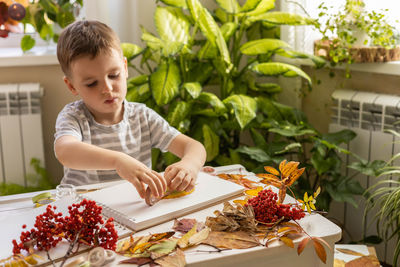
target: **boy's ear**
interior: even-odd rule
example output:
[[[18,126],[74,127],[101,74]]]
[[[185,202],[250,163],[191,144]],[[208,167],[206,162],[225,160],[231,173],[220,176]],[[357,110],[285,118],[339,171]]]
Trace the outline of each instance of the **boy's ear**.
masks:
[[[125,57],[123,57],[124,61],[125,73],[126,78],[128,78],[128,73],[127,58]]]
[[[73,95],[77,96],[78,94],[77,90],[74,87],[70,80],[65,76],[64,75],[64,79],[63,77],[64,82],[67,86],[69,90],[70,90]]]

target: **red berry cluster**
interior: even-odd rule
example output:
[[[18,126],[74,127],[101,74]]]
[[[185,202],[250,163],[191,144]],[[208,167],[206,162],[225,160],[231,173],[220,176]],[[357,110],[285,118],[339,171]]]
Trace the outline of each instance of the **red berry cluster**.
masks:
[[[107,249],[115,250],[118,237],[117,232],[114,227],[113,218],[109,218],[104,224],[101,214],[102,208],[94,202],[85,199],[81,202],[68,207],[69,211],[69,216],[62,217],[62,213],[55,213],[56,206],[47,205],[46,212],[37,216],[34,227],[29,231],[22,231],[20,238],[20,243],[13,239],[13,253],[17,254],[24,250],[29,251],[29,248],[35,246],[39,250],[43,250],[47,251],[56,246],[61,241],[63,237],[70,242],[79,242],[91,246],[100,246]],[[23,225],[22,228],[25,229],[27,225]]]
[[[304,217],[305,215],[303,210],[297,207],[293,207],[287,204],[277,204],[278,195],[270,189],[265,189],[260,191],[256,197],[249,199],[247,205],[251,205],[254,211],[256,220],[265,223],[273,223],[283,218],[283,220],[298,220]]]

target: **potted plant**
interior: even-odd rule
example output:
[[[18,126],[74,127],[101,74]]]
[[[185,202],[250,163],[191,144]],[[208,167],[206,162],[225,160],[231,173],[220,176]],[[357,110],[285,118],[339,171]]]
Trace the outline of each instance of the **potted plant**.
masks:
[[[400,198],[400,182],[399,178],[400,170],[400,166],[396,165],[395,162],[400,156],[400,154],[396,154],[389,160],[387,162],[385,166],[379,170],[378,178],[383,176],[387,177],[366,190],[365,195],[368,196],[364,214],[364,223],[366,223],[366,217],[372,213],[373,219],[371,223],[375,222],[378,235],[383,241],[387,242],[391,240],[396,240],[396,244],[394,249],[393,264],[394,267],[399,266],[400,246],[400,210],[399,206]],[[397,132],[392,131],[390,132],[398,137],[400,136]]]
[[[344,7],[337,12],[333,14],[328,11],[334,8],[326,6],[323,2],[319,7],[319,13],[317,21],[315,25],[317,30],[322,34],[321,40],[315,41],[314,48],[315,55],[324,56],[329,60],[332,67],[340,63],[345,63],[347,67],[352,63],[373,62],[383,62],[396,60],[400,60],[400,49],[398,46],[398,35],[393,27],[388,21],[384,12],[369,11],[365,10],[365,5],[363,0],[346,0]]]

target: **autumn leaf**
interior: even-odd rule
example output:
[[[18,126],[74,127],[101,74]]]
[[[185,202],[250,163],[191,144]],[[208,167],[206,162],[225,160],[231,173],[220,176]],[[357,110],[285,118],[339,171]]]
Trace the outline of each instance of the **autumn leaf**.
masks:
[[[193,188],[192,190],[188,191],[181,191],[173,190],[169,191],[169,189],[164,196],[163,195],[162,199],[170,199],[179,198],[187,195],[193,193],[195,189]]]
[[[277,176],[270,174],[262,173],[258,173],[260,174],[256,174],[257,177],[267,179],[275,180],[279,181],[279,178]]]
[[[336,248],[336,250],[342,253],[356,256],[367,256],[363,254],[355,251],[353,250],[340,248]]]
[[[317,254],[321,261],[325,264],[326,262],[327,255],[325,249],[321,243],[316,239],[312,238],[314,246],[314,248]]]
[[[160,242],[151,246],[148,250],[149,252],[157,255],[158,257],[169,254],[170,253],[176,248],[177,244],[177,240],[164,240]]]
[[[264,168],[265,170],[266,171],[274,175],[278,176],[280,175],[279,171],[274,168],[269,166],[265,166]]]
[[[196,233],[189,238],[188,242],[189,246],[197,245],[201,243],[205,240],[206,240],[211,230],[210,228],[205,228],[200,231],[201,232]]]
[[[281,171],[282,179],[288,177],[289,177],[290,174],[295,170],[296,170],[299,164],[299,162],[289,161],[291,162],[289,162],[285,165],[284,166],[282,170]]]
[[[176,231],[183,232],[181,233],[186,233],[193,228],[194,225],[197,224],[197,231],[199,231],[204,228],[204,223],[200,222],[196,222],[198,221],[196,219],[184,218],[179,220],[175,219],[174,222],[173,229]]]
[[[152,234],[149,239],[149,242],[153,242],[163,239],[167,239],[174,235],[176,233],[173,231],[168,231],[170,232],[158,233]]]
[[[308,243],[311,239],[311,238],[307,236],[307,237],[304,238],[299,244],[297,248],[297,252],[299,256],[300,255]]]
[[[155,260],[155,264],[156,263],[164,267],[184,267],[186,264],[185,256],[183,251],[179,249],[177,249],[175,254],[172,255],[172,254],[162,258]]]
[[[260,245],[258,239],[251,235],[243,231],[233,232],[210,231],[208,238],[204,241],[202,243],[214,246],[219,248],[240,249],[251,248]]]
[[[135,257],[133,258],[132,258],[120,261],[119,263],[122,264],[137,264],[138,266],[142,266],[142,265],[154,263],[153,259],[152,259],[149,257]]]
[[[248,179],[244,178],[245,175],[235,174],[218,174],[217,176],[221,178],[238,184],[243,186],[248,189],[251,189],[256,187],[257,185],[257,183]]]
[[[284,160],[280,162],[282,163],[279,164],[279,169],[282,174],[285,164],[286,166],[287,161],[288,160]]]
[[[259,186],[258,187],[254,189],[246,190],[245,193],[246,194],[250,196],[257,196],[259,192],[263,190],[263,187]]]
[[[377,267],[381,266],[378,259],[374,256],[373,255],[369,255],[367,256],[363,256],[350,261],[346,263],[345,267]]]
[[[189,242],[189,238],[195,234],[196,234],[197,230],[197,224],[195,224],[190,231],[189,231],[184,235],[177,241],[177,245],[181,248],[186,248],[188,246]]]
[[[288,186],[290,186],[302,175],[305,170],[304,166],[303,168],[299,169],[295,169],[291,172],[289,178],[288,176],[288,180],[286,184]],[[296,166],[297,168],[297,165]]]
[[[246,199],[239,199],[233,200],[234,203],[242,205],[246,205],[248,201],[249,198],[244,198]]]
[[[288,237],[284,236],[280,237],[279,240],[283,242],[283,243],[289,247],[294,248],[294,244],[292,239]]]

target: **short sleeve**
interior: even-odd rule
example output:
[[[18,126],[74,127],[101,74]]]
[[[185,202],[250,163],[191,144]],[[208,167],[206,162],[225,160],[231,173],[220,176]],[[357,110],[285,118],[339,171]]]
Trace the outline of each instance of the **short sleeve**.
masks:
[[[145,111],[149,125],[150,133],[150,139],[153,147],[159,148],[161,151],[166,152],[170,144],[174,138],[180,134],[178,130],[171,126],[169,124],[166,120],[153,110],[147,107],[146,106]]]
[[[62,136],[69,135],[77,137],[80,140],[82,140],[82,134],[78,119],[71,113],[69,111],[67,108],[64,108],[59,114],[56,121],[55,132],[55,141]]]

